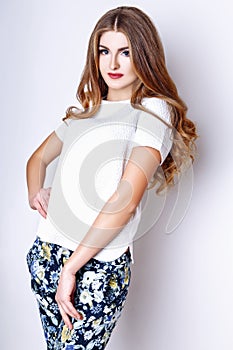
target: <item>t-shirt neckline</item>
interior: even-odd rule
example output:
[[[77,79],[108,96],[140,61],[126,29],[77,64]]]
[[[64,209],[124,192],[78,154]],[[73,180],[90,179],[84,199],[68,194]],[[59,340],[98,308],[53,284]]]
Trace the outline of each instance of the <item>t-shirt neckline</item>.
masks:
[[[129,103],[130,101],[130,99],[126,99],[128,100],[120,100],[114,101],[106,100],[102,100],[103,105],[104,104],[117,103]]]

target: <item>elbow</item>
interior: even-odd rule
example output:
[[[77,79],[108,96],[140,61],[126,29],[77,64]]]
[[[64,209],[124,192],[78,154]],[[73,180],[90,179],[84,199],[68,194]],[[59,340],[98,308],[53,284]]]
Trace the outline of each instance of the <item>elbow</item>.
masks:
[[[27,171],[29,168],[30,170],[30,168],[33,164],[35,161],[35,156],[33,153],[27,161],[26,166]]]
[[[34,152],[27,161],[26,166],[26,168],[27,170],[31,168],[32,167],[36,166],[43,167],[43,168],[48,166],[47,165],[44,161],[42,157],[36,153]]]
[[[122,206],[127,213],[128,211],[128,214],[133,215],[135,212],[143,195],[143,191],[138,192],[131,183],[130,181],[122,180],[119,185],[116,193],[118,194],[119,201]]]
[[[26,164],[28,168],[28,166],[31,165],[29,164],[33,162],[35,156],[36,155],[32,154],[29,159],[28,159]]]
[[[132,216],[134,215],[139,204],[140,203],[136,203],[132,201],[129,205],[127,210],[128,210],[129,215]]]
[[[27,161],[26,165],[26,169],[28,170],[33,162],[33,154]]]
[[[125,215],[130,216],[134,215],[134,214],[139,203],[137,202],[131,192],[132,191],[129,191],[121,184],[117,191],[113,194],[108,202],[108,207],[109,211],[113,213],[120,212]]]

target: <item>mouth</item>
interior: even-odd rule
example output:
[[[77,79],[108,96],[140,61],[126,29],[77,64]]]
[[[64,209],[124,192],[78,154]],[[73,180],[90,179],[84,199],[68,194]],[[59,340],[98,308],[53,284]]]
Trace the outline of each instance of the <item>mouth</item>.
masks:
[[[122,75],[124,74],[118,73],[108,73],[108,74],[111,79],[118,79],[124,76]]]

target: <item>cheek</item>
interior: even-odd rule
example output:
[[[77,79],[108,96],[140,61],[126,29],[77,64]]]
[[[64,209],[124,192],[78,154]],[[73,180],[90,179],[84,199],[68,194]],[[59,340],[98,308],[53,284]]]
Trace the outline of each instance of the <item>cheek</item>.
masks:
[[[137,75],[135,73],[134,69],[131,67],[133,66],[131,66],[128,71],[128,75],[131,77],[129,78],[134,80],[137,79]]]
[[[125,63],[124,61],[125,67],[125,68],[128,74],[132,77],[136,77],[136,76],[133,66],[130,61],[126,61]]]
[[[100,56],[99,61],[99,68],[100,72],[104,74],[104,73],[106,70],[107,62],[106,57],[102,56]]]
[[[103,69],[103,61],[101,57],[99,59],[99,70],[101,73],[102,75]]]

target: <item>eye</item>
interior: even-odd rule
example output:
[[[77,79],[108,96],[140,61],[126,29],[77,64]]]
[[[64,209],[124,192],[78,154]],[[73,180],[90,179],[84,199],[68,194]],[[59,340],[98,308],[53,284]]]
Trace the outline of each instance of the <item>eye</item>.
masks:
[[[130,54],[129,50],[125,50],[121,52],[122,55],[126,57],[129,57],[130,55]]]
[[[106,49],[99,49],[99,54],[106,55],[110,52]]]

